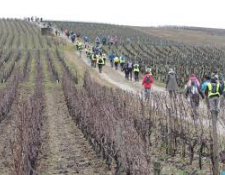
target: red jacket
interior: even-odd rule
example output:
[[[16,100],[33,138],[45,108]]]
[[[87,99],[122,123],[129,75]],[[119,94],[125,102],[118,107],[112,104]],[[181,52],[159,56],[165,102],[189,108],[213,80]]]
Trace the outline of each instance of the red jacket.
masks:
[[[153,78],[152,74],[148,73],[146,74],[145,74],[142,81],[142,86],[143,84],[145,89],[151,88],[151,86],[153,82]],[[150,75],[150,83],[146,83],[146,76],[149,75]]]

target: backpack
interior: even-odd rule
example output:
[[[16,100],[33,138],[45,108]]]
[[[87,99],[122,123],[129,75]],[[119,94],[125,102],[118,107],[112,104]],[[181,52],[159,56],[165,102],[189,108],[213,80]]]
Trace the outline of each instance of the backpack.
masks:
[[[210,92],[215,93],[217,92],[217,84],[213,83],[212,84],[212,91]]]
[[[191,87],[190,91],[192,95],[198,94],[198,90],[197,86],[191,86]]]
[[[132,62],[128,62],[128,68],[132,68],[132,64],[133,66]]]
[[[146,75],[145,79],[145,83],[149,84],[151,80],[151,76],[149,74],[147,75]]]
[[[101,64],[102,62],[103,64],[103,61],[101,57],[98,62]]]
[[[194,78],[191,78],[190,81],[190,83],[196,85],[194,86],[200,87],[200,81],[199,83],[198,79]]]

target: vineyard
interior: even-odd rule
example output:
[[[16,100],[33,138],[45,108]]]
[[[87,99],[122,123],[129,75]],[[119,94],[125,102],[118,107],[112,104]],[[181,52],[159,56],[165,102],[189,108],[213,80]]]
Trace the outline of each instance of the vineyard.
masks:
[[[88,35],[90,39],[93,43],[95,37],[97,36],[101,38],[105,36],[110,37],[115,35],[118,40],[118,44],[113,46],[103,47],[106,53],[111,50],[118,54],[124,53],[127,59],[139,61],[142,66],[142,71],[144,71],[146,66],[150,66],[154,75],[156,75],[156,80],[160,81],[165,82],[166,78],[166,73],[169,67],[173,67],[176,71],[178,75],[179,86],[183,86],[187,79],[191,73],[195,73],[198,77],[202,78],[205,73],[212,71],[217,71],[224,75],[225,56],[224,45],[218,45],[212,44],[216,38],[213,38],[211,42],[205,43],[200,43],[196,42],[189,43],[181,42],[182,39],[180,37],[180,42],[173,40],[171,40],[165,37],[160,37],[156,35],[152,35],[151,30],[147,28],[139,29],[124,26],[120,26],[104,24],[86,23],[52,22],[55,26],[61,30],[69,29],[70,31],[74,31],[80,33],[81,37]],[[126,44],[126,38],[131,38],[131,44]],[[219,40],[225,41],[223,38]],[[147,31],[150,30],[151,32]]]
[[[39,26],[34,22],[12,19],[0,19],[0,105],[0,175],[58,174],[115,175],[147,175],[160,173],[165,174],[187,174],[212,175],[213,165],[212,134],[210,114],[202,103],[199,114],[195,115],[186,98],[180,93],[176,99],[170,99],[167,93],[153,92],[153,98],[146,102],[138,93],[132,93],[121,89],[112,84],[84,63],[75,51],[75,46],[62,37],[41,35]],[[201,77],[204,73],[216,69],[223,75],[225,55],[223,46],[196,43],[190,44],[159,37],[130,27],[101,24],[83,23],[52,22],[54,26],[62,31],[67,28],[70,30],[79,31],[82,37],[88,35],[92,41],[97,36],[101,37],[111,35],[117,36],[119,44],[103,47],[105,52],[112,50],[119,55],[123,52],[128,59],[140,61],[143,71],[145,66],[151,66],[156,80],[160,82],[165,81],[168,68],[173,65],[179,76],[179,85],[183,86],[190,73],[194,72]],[[225,152],[224,123],[225,110],[221,109],[219,116],[219,123],[218,127],[220,164],[224,161]],[[130,45],[125,42],[126,38],[132,39]],[[107,68],[109,74],[114,74],[113,70]],[[113,76],[122,77],[118,74]]]

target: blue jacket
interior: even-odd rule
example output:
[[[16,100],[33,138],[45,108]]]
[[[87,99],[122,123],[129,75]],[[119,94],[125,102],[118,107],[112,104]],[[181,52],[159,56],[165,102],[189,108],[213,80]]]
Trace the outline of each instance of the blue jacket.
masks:
[[[210,83],[210,80],[206,80],[206,82],[205,80],[201,87],[201,91],[204,92],[206,91],[208,83]]]
[[[112,61],[113,61],[115,57],[116,56],[112,53],[113,54],[109,54],[109,56],[108,56],[111,62]]]

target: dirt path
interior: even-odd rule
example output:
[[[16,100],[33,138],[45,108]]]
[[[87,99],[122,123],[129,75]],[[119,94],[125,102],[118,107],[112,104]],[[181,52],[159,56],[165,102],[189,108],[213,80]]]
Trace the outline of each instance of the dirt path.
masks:
[[[141,78],[143,77],[140,77],[140,81],[139,82],[131,81],[127,81],[125,78],[123,73],[118,70],[119,71],[117,71],[110,67],[110,62],[109,64],[108,60],[106,66],[104,66],[102,74],[99,74],[101,78],[110,83],[124,90],[129,91],[136,93],[143,92],[143,88],[141,84]],[[157,86],[154,84],[153,83],[152,90],[152,91],[156,91],[165,92],[166,94],[165,88]],[[90,60],[86,58],[86,56],[84,52],[82,54],[82,59],[89,67],[90,65]],[[60,33],[60,37],[66,40],[70,43],[72,43],[64,33]],[[75,51],[75,53],[77,56],[78,58],[79,54],[79,53]],[[56,28],[52,27],[55,33]],[[42,25],[43,24],[38,25],[41,27]],[[98,71],[97,69],[94,70]]]
[[[106,175],[110,175],[112,173],[107,172],[106,166],[102,159],[97,157],[95,153],[89,144],[83,136],[80,130],[76,126],[74,122],[68,112],[67,106],[66,106],[62,90],[60,85],[53,87],[46,92],[46,98],[45,119],[43,127],[43,145],[41,151],[41,155],[39,159],[37,169],[40,174],[50,175],[54,174],[73,175],[77,174],[88,175],[98,175],[102,174]]]

